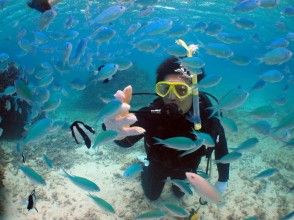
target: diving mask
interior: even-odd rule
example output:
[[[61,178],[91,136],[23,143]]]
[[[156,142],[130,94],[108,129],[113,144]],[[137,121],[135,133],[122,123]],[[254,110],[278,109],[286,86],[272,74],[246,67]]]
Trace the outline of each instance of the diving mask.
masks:
[[[168,95],[171,92],[176,95],[177,98],[182,99],[183,99],[192,94],[192,89],[190,86],[183,82],[175,82],[165,81],[161,81],[156,84],[156,92],[160,97],[164,97]]]

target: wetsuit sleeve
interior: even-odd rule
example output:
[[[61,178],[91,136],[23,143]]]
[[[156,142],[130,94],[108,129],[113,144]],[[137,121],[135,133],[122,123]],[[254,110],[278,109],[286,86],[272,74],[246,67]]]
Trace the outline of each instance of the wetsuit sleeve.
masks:
[[[228,152],[227,143],[224,130],[220,122],[217,118],[214,117],[210,119],[211,132],[210,132],[212,137],[215,141],[215,159],[217,160],[229,153]],[[217,163],[217,167],[218,173],[219,174],[218,181],[223,182],[224,182],[228,181],[229,177],[229,165],[231,164],[225,164]]]

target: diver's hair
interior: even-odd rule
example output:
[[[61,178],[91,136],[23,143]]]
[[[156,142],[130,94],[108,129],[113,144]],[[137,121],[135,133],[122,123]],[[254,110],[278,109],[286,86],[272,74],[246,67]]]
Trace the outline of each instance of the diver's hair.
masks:
[[[180,63],[180,59],[176,57],[173,56],[166,59],[161,63],[157,70],[156,75],[156,82],[163,81],[166,77],[167,75],[174,74],[182,75],[184,74],[179,71],[176,71],[176,70],[181,68]],[[205,71],[202,67],[201,69],[201,73],[197,75],[197,80],[198,82],[204,78],[205,76]],[[187,73],[189,75],[191,74],[188,70]]]

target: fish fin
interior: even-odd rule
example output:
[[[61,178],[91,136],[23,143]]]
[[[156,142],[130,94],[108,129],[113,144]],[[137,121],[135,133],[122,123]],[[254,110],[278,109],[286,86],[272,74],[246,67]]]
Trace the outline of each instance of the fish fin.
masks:
[[[102,81],[104,82],[102,83],[107,83],[111,80],[108,79],[106,79]]]
[[[91,146],[91,141],[87,135],[85,138],[85,145],[86,145],[89,150]]]
[[[208,118],[210,119],[210,118],[214,117],[217,112],[219,112],[219,110],[218,106],[214,106],[206,108],[208,110],[212,110],[212,112]]]
[[[21,156],[22,154],[22,162],[25,163],[25,159],[24,152],[22,152]]]
[[[194,152],[200,148],[191,148],[193,149],[187,150],[183,153],[179,155],[181,156],[179,157],[183,157]]]
[[[99,71],[106,65],[102,64],[104,65],[100,65],[98,68],[98,72]]]
[[[82,122],[79,123],[82,123],[85,128],[93,134],[95,134],[95,130],[90,126]]]
[[[74,131],[74,127],[78,126],[77,125],[77,121],[76,121],[72,123],[70,127],[72,135],[76,143],[79,144],[78,140],[77,139]]]

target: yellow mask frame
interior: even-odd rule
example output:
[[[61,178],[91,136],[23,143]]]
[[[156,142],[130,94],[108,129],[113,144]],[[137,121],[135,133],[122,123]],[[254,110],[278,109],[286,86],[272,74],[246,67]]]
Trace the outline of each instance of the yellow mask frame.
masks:
[[[157,95],[158,95],[161,97],[165,97],[171,92],[178,98],[181,100],[184,99],[193,93],[193,89],[190,86],[183,82],[179,82],[163,81],[158,81],[160,82],[156,83],[155,90]]]

